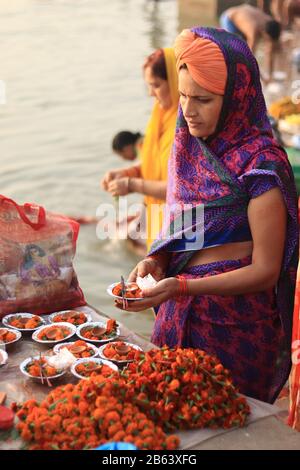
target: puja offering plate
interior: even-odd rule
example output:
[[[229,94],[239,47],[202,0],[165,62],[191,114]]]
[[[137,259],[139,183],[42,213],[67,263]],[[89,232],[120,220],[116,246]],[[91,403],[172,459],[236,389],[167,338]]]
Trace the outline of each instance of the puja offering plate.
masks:
[[[86,343],[86,342],[82,340],[77,340],[79,341],[71,342],[67,342],[56,344],[53,349],[54,353],[57,353],[64,348],[67,348],[77,359],[88,358],[94,357],[98,355],[98,348],[94,345],[90,343]]]
[[[5,327],[0,327],[0,344],[3,343],[4,343],[5,346],[12,344],[18,341],[22,337],[22,333],[19,331],[18,330]]]
[[[101,344],[110,341],[114,340],[120,336],[120,331],[118,323],[112,319],[108,319],[107,323],[103,322],[93,322],[86,324],[82,325],[78,327],[76,333],[78,337],[85,341],[90,341],[96,344]]]
[[[72,324],[76,326],[79,326],[85,323],[92,321],[92,319],[91,315],[81,311],[71,310],[65,310],[67,311],[63,311],[55,312],[50,315],[49,314],[49,319],[50,323],[65,322],[71,323]]]
[[[126,342],[120,341],[115,341],[117,342],[112,342],[102,346],[99,349],[99,356],[106,360],[112,361],[118,364],[125,364],[134,361],[135,351],[143,351],[140,347],[134,344]]]
[[[71,367],[71,373],[76,377],[80,379],[88,379],[93,373],[100,374],[106,376],[110,376],[113,371],[118,371],[118,367],[113,363],[109,361],[97,358],[83,358],[85,359],[80,359],[75,362]]]
[[[60,370],[55,368],[48,363],[44,356],[36,356],[30,357],[25,359],[20,365],[20,369],[23,374],[27,377],[41,382],[46,384],[51,385],[50,380],[56,379],[64,375],[67,370]]]
[[[6,315],[2,320],[3,325],[7,327],[15,329],[24,332],[31,332],[36,330],[47,322],[41,316],[30,314],[32,313],[23,312],[25,313],[18,313]]]
[[[121,301],[125,300],[126,301],[134,301],[145,300],[141,295],[141,290],[136,283],[125,283],[125,289],[124,298],[122,295],[122,284],[120,281],[119,283],[115,283],[110,285],[107,289],[107,293],[111,296]]]
[[[76,332],[76,326],[66,322],[62,322],[49,325],[45,325],[41,327],[32,334],[32,339],[37,342],[43,344],[59,343],[60,342],[65,341],[72,337]]]

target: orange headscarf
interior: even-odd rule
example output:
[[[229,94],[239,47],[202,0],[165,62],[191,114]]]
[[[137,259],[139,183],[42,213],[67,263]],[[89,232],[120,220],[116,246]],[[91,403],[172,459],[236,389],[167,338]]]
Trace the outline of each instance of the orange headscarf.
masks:
[[[220,95],[224,95],[227,81],[227,69],[225,59],[219,47],[215,43],[210,40],[199,37],[191,31],[185,28],[175,41],[174,48],[177,62],[176,64],[178,72],[182,64],[186,64],[189,72],[196,83],[208,91]]]

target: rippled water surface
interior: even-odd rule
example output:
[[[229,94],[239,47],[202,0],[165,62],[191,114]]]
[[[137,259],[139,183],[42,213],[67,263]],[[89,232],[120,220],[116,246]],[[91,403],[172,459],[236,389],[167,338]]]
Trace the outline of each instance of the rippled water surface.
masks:
[[[156,48],[170,45],[177,33],[177,6],[175,0],[170,0],[159,3],[145,0],[50,0],[1,0],[0,9],[1,64],[0,79],[6,83],[6,104],[0,106],[1,193],[21,202],[33,201],[43,205],[50,210],[76,216],[94,216],[100,202],[111,202],[111,198],[99,188],[100,177],[110,168],[120,164],[119,159],[110,152],[110,141],[113,134],[122,129],[144,130],[151,107],[151,100],[148,96],[142,79],[141,66],[146,55]],[[152,314],[131,315],[119,313],[105,292],[106,286],[128,272],[135,265],[137,258],[127,250],[123,242],[97,240],[94,225],[81,227],[75,264],[81,285],[89,302],[104,311],[121,319],[130,327],[143,334],[149,334],[152,322]]]

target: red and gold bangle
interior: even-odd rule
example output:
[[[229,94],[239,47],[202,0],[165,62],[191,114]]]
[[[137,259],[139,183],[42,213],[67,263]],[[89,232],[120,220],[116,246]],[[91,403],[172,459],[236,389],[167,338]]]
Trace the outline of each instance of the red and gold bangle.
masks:
[[[188,291],[187,278],[183,276],[179,275],[176,276],[176,277],[179,281],[180,282],[179,287],[179,292],[178,297],[183,297],[188,296]]]

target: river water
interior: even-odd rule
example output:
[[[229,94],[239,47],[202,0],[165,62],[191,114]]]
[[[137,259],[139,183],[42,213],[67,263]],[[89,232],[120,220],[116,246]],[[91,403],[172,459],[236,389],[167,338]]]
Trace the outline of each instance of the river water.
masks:
[[[5,84],[6,104],[0,105],[0,131],[1,193],[22,203],[28,201],[43,205],[49,210],[75,216],[94,216],[100,203],[112,201],[110,196],[100,190],[99,181],[107,170],[123,163],[110,150],[111,135],[122,129],[144,130],[152,105],[143,81],[141,67],[145,57],[155,48],[171,45],[177,33],[177,4],[175,0],[157,2],[142,0],[1,0],[0,9],[1,64],[0,79]],[[95,225],[81,226],[75,263],[80,283],[89,302],[103,311],[121,320],[129,327],[148,337],[152,324],[152,313],[129,315],[116,310],[106,292],[107,285],[118,280],[121,274],[127,275],[138,259],[127,250],[124,242],[97,240]]]

